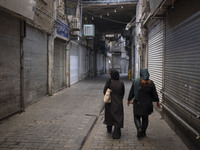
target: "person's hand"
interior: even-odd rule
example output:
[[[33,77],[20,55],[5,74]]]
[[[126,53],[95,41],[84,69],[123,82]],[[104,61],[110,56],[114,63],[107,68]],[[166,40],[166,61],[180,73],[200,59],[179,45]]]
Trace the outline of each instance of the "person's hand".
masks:
[[[160,108],[161,107],[160,102],[157,102],[157,107]]]
[[[131,101],[127,101],[127,105],[129,106],[130,102]]]

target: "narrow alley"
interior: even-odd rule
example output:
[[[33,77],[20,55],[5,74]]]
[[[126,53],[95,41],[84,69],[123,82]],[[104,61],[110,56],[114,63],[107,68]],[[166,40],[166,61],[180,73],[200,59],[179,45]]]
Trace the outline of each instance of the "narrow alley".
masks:
[[[200,14],[200,0],[0,0],[0,150],[99,150],[103,149],[142,150],[200,150]],[[103,102],[104,94],[109,86],[114,94],[112,95],[113,103],[107,105]],[[122,104],[122,99],[124,92],[124,84],[119,80],[119,73],[125,84],[125,96]],[[107,134],[106,129],[110,133],[113,125],[113,134]],[[132,106],[126,105],[135,99]],[[103,122],[106,117],[106,127]],[[141,140],[136,139],[139,138],[146,137]],[[114,84],[110,84],[114,79]],[[106,87],[103,91],[106,82]]]
[[[126,94],[124,98],[125,122],[125,126],[122,130],[122,138],[119,140],[113,140],[110,134],[106,134],[106,126],[102,123],[103,117],[103,88],[108,76],[104,76],[99,78],[89,79],[78,83],[69,88],[63,90],[51,97],[45,97],[40,101],[28,107],[24,113],[13,116],[0,122],[0,149],[3,150],[78,150],[81,148],[84,150],[93,150],[95,149],[100,150],[104,149],[113,150],[117,149],[126,150],[130,149],[131,150],[158,150],[156,149],[165,150],[188,150],[184,144],[180,139],[164,121],[156,111],[152,116],[151,114],[149,129],[147,132],[147,138],[138,142],[136,135],[136,131],[133,120],[132,106],[126,106],[127,95],[130,89],[132,82],[127,80],[128,77],[121,75],[126,87]],[[93,124],[94,128],[90,134]]]

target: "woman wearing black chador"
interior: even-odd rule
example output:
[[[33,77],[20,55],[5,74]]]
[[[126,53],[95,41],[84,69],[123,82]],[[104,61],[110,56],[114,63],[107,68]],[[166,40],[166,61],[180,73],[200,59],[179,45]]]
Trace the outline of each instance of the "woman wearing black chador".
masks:
[[[111,103],[105,104],[105,117],[104,124],[108,125],[107,126],[107,132],[111,133],[112,131],[112,126],[114,126],[114,130],[112,134],[112,138],[115,139],[119,139],[121,136],[121,128],[123,128],[124,119],[123,104],[123,99],[125,91],[124,83],[120,80],[119,79],[119,75],[118,71],[112,70],[110,72],[110,79],[106,82],[103,93],[105,94],[108,87],[109,88],[112,90],[111,97]]]
[[[149,73],[147,69],[140,69],[140,77],[138,78],[134,81],[130,90],[127,104],[129,105],[130,101],[134,98],[135,99],[133,105],[134,120],[136,128],[137,128],[137,135],[138,139],[139,139],[146,136],[146,132],[148,125],[148,119],[149,115],[153,112],[153,106],[152,102],[157,102],[157,106],[160,107],[159,100],[155,85],[152,80],[149,80]],[[142,118],[142,122],[141,120]]]

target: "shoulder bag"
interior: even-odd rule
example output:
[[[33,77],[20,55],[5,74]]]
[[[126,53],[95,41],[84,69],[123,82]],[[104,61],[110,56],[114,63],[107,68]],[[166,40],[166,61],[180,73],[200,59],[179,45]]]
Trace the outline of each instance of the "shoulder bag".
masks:
[[[107,103],[111,103],[111,94],[112,90],[109,88],[110,86],[110,84],[106,91],[105,95],[104,96],[104,102]]]

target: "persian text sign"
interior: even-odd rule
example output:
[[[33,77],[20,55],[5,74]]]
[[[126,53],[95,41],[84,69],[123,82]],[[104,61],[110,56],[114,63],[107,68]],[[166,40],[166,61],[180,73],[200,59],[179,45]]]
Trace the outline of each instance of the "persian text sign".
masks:
[[[58,19],[56,19],[56,33],[61,36],[67,39],[68,39],[68,25]]]

